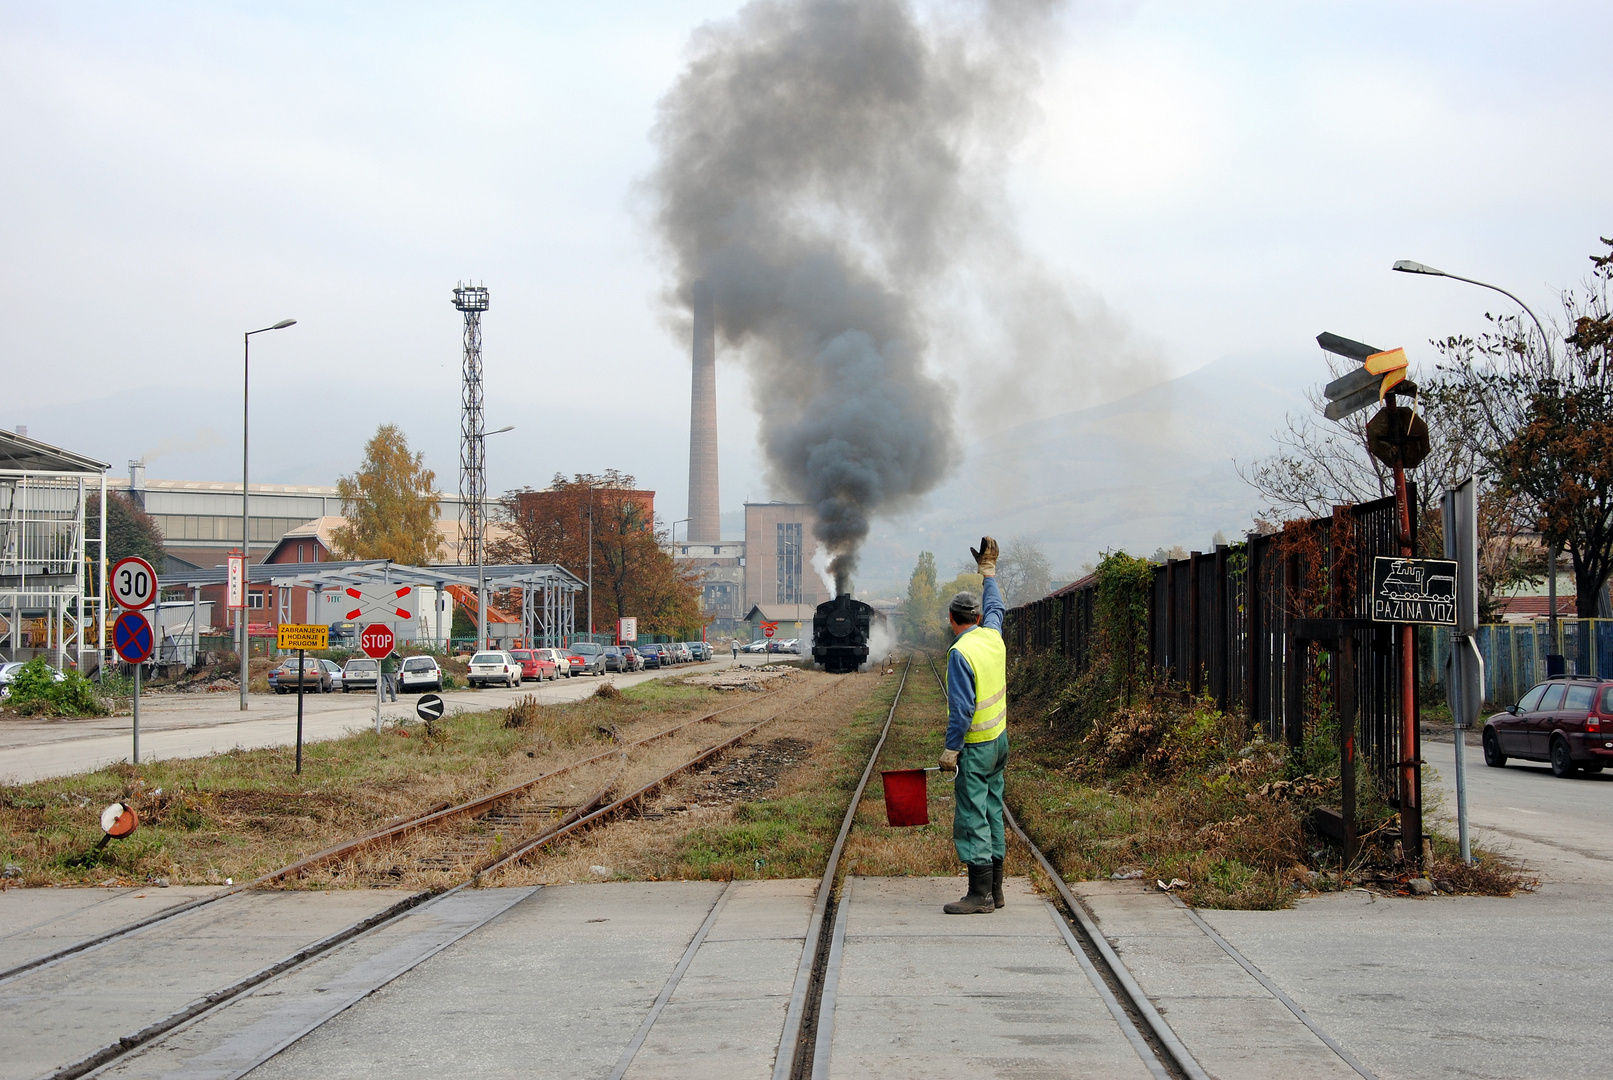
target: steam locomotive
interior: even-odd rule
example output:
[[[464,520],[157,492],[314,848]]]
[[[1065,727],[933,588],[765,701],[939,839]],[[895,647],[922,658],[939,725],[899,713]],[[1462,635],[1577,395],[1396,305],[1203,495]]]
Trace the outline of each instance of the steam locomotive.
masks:
[[[842,594],[817,606],[814,614],[812,655],[815,664],[821,664],[829,673],[848,673],[857,671],[868,659],[870,633],[877,614],[870,605],[853,599],[849,594]]]

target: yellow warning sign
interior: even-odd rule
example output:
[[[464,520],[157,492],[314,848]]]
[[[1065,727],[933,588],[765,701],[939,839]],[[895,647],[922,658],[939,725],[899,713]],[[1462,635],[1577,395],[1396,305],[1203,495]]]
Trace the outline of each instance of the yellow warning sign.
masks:
[[[277,647],[282,650],[306,649],[313,650],[320,650],[328,648],[328,627],[324,625],[310,624],[280,624],[278,628]]]

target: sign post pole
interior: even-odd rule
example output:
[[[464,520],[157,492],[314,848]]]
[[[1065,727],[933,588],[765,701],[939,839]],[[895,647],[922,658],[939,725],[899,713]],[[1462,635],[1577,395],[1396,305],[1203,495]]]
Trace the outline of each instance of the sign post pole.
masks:
[[[139,746],[140,701],[141,691],[141,670],[143,665],[137,662],[134,667],[133,725],[133,752],[132,756],[133,764],[138,765],[140,761]]]
[[[1411,867],[1421,866],[1423,833],[1420,793],[1420,737],[1416,707],[1416,626],[1407,622],[1400,629],[1400,792],[1400,819],[1403,857]],[[1394,468],[1395,495],[1400,549],[1403,557],[1412,557],[1409,497],[1404,468],[1398,464]]]
[[[382,623],[373,623],[363,628],[359,636],[359,644],[362,652],[377,662],[375,730],[378,736],[381,732],[382,681],[383,677],[382,664],[385,658],[392,653],[396,640],[394,633],[389,625]]]
[[[298,662],[297,723],[295,773],[300,775],[302,768],[302,753],[304,709],[305,650],[299,648],[297,652]]]

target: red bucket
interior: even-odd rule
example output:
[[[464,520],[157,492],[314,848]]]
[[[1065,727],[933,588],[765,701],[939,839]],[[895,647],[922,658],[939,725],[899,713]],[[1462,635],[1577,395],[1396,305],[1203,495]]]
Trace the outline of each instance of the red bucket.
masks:
[[[894,827],[918,826],[928,824],[926,769],[921,769],[882,771],[882,777],[888,824]]]

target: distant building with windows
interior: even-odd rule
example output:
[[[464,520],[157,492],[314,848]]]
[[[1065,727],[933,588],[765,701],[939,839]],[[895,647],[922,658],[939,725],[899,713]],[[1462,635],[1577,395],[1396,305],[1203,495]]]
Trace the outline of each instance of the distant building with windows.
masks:
[[[712,630],[719,634],[732,634],[746,614],[744,574],[746,558],[746,543],[737,541],[701,542],[679,541],[665,547],[678,568],[690,570],[699,575],[702,610]]]
[[[781,604],[814,606],[832,598],[822,578],[811,563],[819,545],[815,535],[816,516],[810,504],[769,502],[745,504],[746,559],[745,574],[746,612],[751,606]]]

